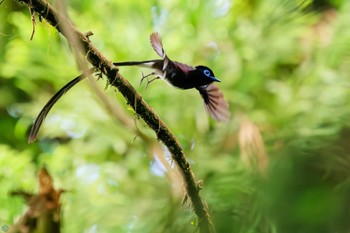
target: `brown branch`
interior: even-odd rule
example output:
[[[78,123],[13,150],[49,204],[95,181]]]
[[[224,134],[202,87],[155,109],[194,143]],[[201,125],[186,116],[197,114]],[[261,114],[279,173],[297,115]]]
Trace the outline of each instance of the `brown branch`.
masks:
[[[65,18],[56,12],[49,3],[42,0],[16,0],[20,2],[27,4],[30,9],[46,20],[60,32],[65,36],[71,45],[75,45],[73,40],[79,41],[82,53],[92,65],[106,75],[110,84],[116,87],[121,93],[135,112],[138,115],[155,131],[157,138],[165,144],[171,153],[173,159],[182,173],[188,197],[192,203],[194,211],[198,218],[198,223],[200,232],[213,232],[212,226],[205,202],[200,198],[199,191],[189,164],[186,159],[183,149],[173,134],[166,125],[142,98],[140,94],[135,90],[131,84],[118,73],[118,69],[97,50],[89,40],[88,37],[79,31]]]

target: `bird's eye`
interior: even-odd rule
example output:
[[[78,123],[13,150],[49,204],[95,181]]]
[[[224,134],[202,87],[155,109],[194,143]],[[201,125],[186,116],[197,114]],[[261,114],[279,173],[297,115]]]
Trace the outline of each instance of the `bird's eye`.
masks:
[[[209,77],[210,77],[210,71],[208,70],[204,70],[204,74]]]

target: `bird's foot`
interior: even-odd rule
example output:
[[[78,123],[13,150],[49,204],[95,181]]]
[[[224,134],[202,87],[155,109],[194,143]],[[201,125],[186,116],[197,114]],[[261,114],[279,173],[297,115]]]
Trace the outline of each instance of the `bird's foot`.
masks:
[[[147,78],[147,83],[146,84],[145,89],[147,88],[149,84],[155,80],[159,79],[159,78],[158,76],[150,80],[149,81],[148,77],[155,75],[157,75],[157,74],[156,72],[152,72],[146,75],[143,74],[143,71],[142,74],[142,79],[140,81],[140,86],[145,78],[146,80]]]

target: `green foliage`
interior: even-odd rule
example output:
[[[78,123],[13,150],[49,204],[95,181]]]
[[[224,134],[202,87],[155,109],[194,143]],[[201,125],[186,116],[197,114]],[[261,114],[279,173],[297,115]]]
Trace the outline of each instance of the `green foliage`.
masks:
[[[233,119],[227,124],[214,123],[207,115],[197,92],[172,89],[162,82],[154,82],[146,89],[138,84],[142,74],[140,68],[122,67],[120,71],[167,124],[181,142],[197,180],[203,180],[202,198],[207,202],[217,232],[309,232],[348,232],[350,156],[349,136],[350,96],[349,82],[350,66],[350,3],[346,1],[292,1],[288,0],[220,1],[77,1],[68,1],[68,14],[78,29],[95,33],[90,39],[105,56],[113,61],[153,59],[156,55],[149,44],[148,35],[155,30],[162,34],[164,45],[170,58],[194,65],[207,64],[223,82],[219,84],[230,104]],[[10,190],[21,189],[34,192],[37,185],[34,172],[45,163],[58,186],[68,191],[62,196],[63,214],[63,232],[196,232],[195,217],[188,205],[182,206],[181,181],[173,178],[174,168],[166,172],[154,155],[165,156],[171,167],[171,160],[166,149],[155,150],[154,133],[131,112],[118,92],[108,86],[104,92],[117,114],[110,111],[91,86],[106,87],[106,81],[95,78],[83,82],[64,95],[51,111],[40,132],[38,142],[27,146],[26,139],[29,126],[51,95],[80,72],[77,68],[75,59],[64,38],[45,22],[37,19],[34,40],[29,42],[32,26],[28,10],[12,1],[4,1],[0,8],[0,101],[0,224],[10,225],[22,212],[25,205],[20,199],[7,195]],[[250,131],[243,126],[244,119],[257,127],[257,131]],[[258,172],[266,153],[267,168]],[[261,134],[264,142],[254,141]],[[145,136],[137,136],[136,127]],[[117,116],[127,116],[123,123]]]

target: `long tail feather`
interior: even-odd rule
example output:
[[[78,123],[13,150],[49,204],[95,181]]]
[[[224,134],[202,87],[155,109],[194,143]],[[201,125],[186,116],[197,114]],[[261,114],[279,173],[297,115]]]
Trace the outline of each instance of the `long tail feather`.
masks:
[[[72,80],[64,86],[56,93],[54,94],[43,108],[35,120],[30,131],[28,139],[28,143],[33,143],[36,139],[39,130],[43,122],[51,109],[58,100],[69,90],[79,82],[85,78],[93,73],[94,69],[88,69],[90,70],[86,73],[82,74]]]
[[[159,62],[163,60],[159,60],[155,59],[157,60],[152,60],[138,61],[122,62],[118,62],[112,63],[116,66],[138,66],[148,68],[154,68],[154,65]]]
[[[218,87],[218,86],[212,83],[206,86],[203,86],[196,88],[199,91],[201,95],[204,100],[205,106],[207,111],[212,118],[217,121],[227,122],[228,121],[230,117],[230,113],[228,108],[228,104],[225,100],[223,94]]]

